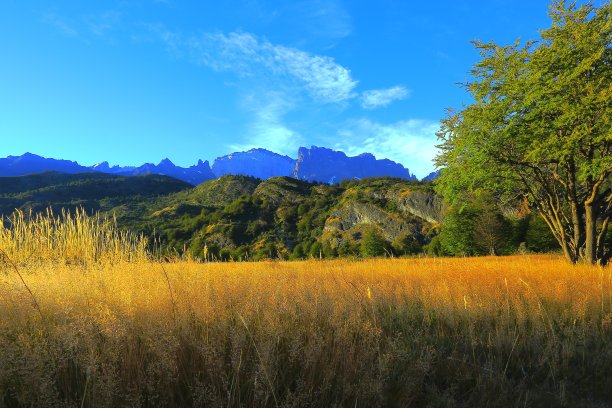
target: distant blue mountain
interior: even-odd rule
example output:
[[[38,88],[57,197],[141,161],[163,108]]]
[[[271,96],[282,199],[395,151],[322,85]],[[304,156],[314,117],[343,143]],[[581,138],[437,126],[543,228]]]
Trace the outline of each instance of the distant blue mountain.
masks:
[[[215,178],[208,161],[199,160],[196,165],[185,168],[177,166],[167,158],[156,165],[151,163],[147,163],[139,167],[133,168],[124,168],[125,170],[119,173],[116,167],[110,169],[117,174],[132,176],[151,174],[165,175],[196,185]]]
[[[440,177],[440,171],[435,171],[433,172],[432,172],[423,178],[422,181],[433,181]]]
[[[26,153],[21,156],[9,156],[5,158],[0,158],[0,176],[16,176],[32,174],[48,171],[54,171],[72,174],[92,171],[89,168],[82,166],[75,162],[66,160],[61,160],[46,158],[30,153]]]
[[[208,161],[199,160],[197,164],[189,167],[179,167],[166,158],[157,164],[147,163],[140,166],[110,166],[107,161],[91,166],[84,166],[72,161],[46,158],[30,153],[19,156],[10,156],[0,159],[0,176],[17,176],[52,171],[74,174],[89,172],[98,172],[126,176],[153,174],[169,176],[194,185],[228,174],[235,175],[246,175],[264,179],[280,176],[289,176],[302,180],[329,183],[338,183],[344,179],[360,179],[368,177],[396,177],[409,180],[417,180],[404,165],[385,159],[376,159],[372,154],[366,153],[351,157],[340,151],[335,151],[327,148],[312,146],[311,148],[299,147],[297,160],[263,149],[254,149],[244,152],[237,152],[217,158],[211,167]],[[426,176],[427,180],[437,177],[437,172]]]
[[[213,162],[212,169],[215,176],[220,177],[227,174],[236,175],[246,175],[255,177],[263,180],[274,177],[291,175],[295,165],[295,160],[288,156],[281,155],[261,148],[249,150],[245,152],[236,152],[225,156],[219,157]]]
[[[5,158],[0,158],[0,176],[17,176],[41,173],[47,171],[53,171],[71,174],[97,172],[127,176],[133,176],[150,174],[165,175],[196,185],[208,180],[215,178],[208,162],[199,161],[196,165],[186,168],[177,166],[167,159],[162,160],[158,165],[148,163],[138,167],[127,167],[116,166],[110,167],[108,162],[104,162],[89,167],[81,165],[73,161],[46,158],[26,152],[23,156],[9,156]]]
[[[335,151],[324,147],[311,146],[311,148],[299,147],[298,155],[292,175],[295,178],[308,181],[315,181],[333,184],[346,179],[360,179],[368,177],[397,177],[409,180],[416,180],[415,176],[410,173],[408,169],[400,164],[387,159],[377,160],[372,154],[366,153],[351,157],[340,151]]]
[[[98,172],[113,174],[123,175],[128,174],[137,168],[134,166],[117,166],[117,165],[110,167],[109,162],[105,161],[90,167],[93,171]]]

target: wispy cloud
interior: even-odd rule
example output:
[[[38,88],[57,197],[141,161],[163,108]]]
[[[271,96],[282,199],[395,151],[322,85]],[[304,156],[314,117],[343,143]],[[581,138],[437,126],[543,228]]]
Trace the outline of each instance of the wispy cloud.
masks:
[[[297,149],[303,141],[302,136],[297,132],[284,123],[283,118],[294,106],[293,102],[283,92],[268,92],[263,94],[249,94],[243,101],[243,107],[254,115],[252,122],[247,127],[247,135],[248,142],[235,144],[228,146],[234,151],[242,151],[250,149],[263,147],[271,150],[275,152],[294,156]]]
[[[405,99],[410,95],[410,91],[406,88],[402,86],[397,86],[386,89],[369,90],[362,93],[361,98],[361,104],[364,109],[373,109],[386,106],[393,102],[393,101]]]
[[[42,16],[42,20],[46,23],[67,35],[84,39],[92,34],[98,37],[103,37],[120,25],[122,17],[122,13],[114,10],[110,10],[71,18],[54,13],[48,13]]]
[[[240,76],[259,76],[264,77],[272,75],[279,79],[283,79],[302,86],[315,101],[323,103],[342,103],[355,97],[354,89],[359,82],[352,78],[350,70],[339,64],[331,57],[312,54],[299,49],[275,44],[249,33],[238,33],[234,32],[229,34],[215,33],[209,33],[186,40],[182,43],[191,53],[196,61],[218,71],[229,71],[234,72]],[[174,48],[178,47],[177,34],[162,30],[158,30],[161,39],[169,46]]]
[[[312,38],[325,39],[333,44],[328,47],[334,46],[336,41],[347,37],[352,34],[353,28],[353,24],[351,16],[339,1],[335,0],[302,0],[298,1],[287,2],[284,10],[283,17],[287,18],[292,24],[304,27]]]
[[[317,0],[319,1],[308,0],[307,3],[310,4],[314,11],[314,16],[316,16],[319,22],[319,25],[315,27],[319,33],[323,33],[330,38],[343,38],[349,36],[352,32],[353,29],[351,15],[343,8],[339,2],[327,0]]]
[[[103,36],[108,32],[116,27],[120,22],[122,16],[120,12],[114,11],[107,11],[94,15],[90,15],[85,18],[85,22],[90,32],[98,36]]]
[[[431,121],[410,119],[389,124],[383,124],[366,119],[350,121],[346,126],[338,132],[338,139],[342,141],[336,143],[334,147],[344,151],[350,155],[356,155],[365,152],[373,153],[377,158],[387,158],[405,165],[413,173],[420,178],[430,173],[435,168],[432,162],[437,152],[436,146],[437,140],[435,134],[439,128],[439,123]]]
[[[49,13],[44,15],[42,20],[46,23],[54,27],[63,33],[70,36],[78,36],[78,31],[73,23],[62,17],[54,13]]]

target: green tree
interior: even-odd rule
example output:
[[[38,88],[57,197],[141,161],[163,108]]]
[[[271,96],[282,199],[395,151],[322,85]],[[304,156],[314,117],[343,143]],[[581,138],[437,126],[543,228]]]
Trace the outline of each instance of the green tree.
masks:
[[[314,242],[310,248],[309,253],[310,257],[315,258],[322,258],[323,254],[322,251],[322,247],[321,242],[317,241],[315,242]]]
[[[439,235],[434,237],[433,237],[429,243],[422,248],[427,252],[428,256],[439,256],[443,254],[443,252],[441,244]]]
[[[449,209],[445,216],[442,228],[439,236],[440,248],[442,253],[457,256],[468,256],[480,254],[480,250],[475,237],[475,229],[479,213],[471,206],[454,206]]]
[[[364,236],[361,243],[360,251],[362,256],[367,257],[374,257],[381,256],[385,255],[388,243],[377,230],[372,229],[367,232]]]
[[[445,253],[458,256],[483,255],[496,255],[509,252],[514,244],[514,239],[510,224],[503,216],[490,194],[485,192],[471,196],[461,205],[454,205],[447,209],[442,226],[440,237],[441,250]]]
[[[478,196],[473,205],[478,215],[474,226],[474,238],[481,253],[491,255],[498,255],[509,250],[513,243],[513,235],[510,224],[505,218],[490,195],[485,194]]]
[[[298,243],[293,249],[292,253],[291,254],[290,259],[303,259],[305,256],[303,245]]]
[[[598,9],[589,4],[576,7],[575,2],[567,6],[564,1],[555,1],[550,8],[552,26],[540,32],[541,40],[523,45],[499,46],[493,43],[474,43],[482,58],[472,69],[473,82],[464,85],[476,101],[459,112],[449,112],[438,135],[441,141],[437,164],[442,170],[436,189],[452,202],[460,201],[464,192],[485,189],[508,201],[527,198],[532,210],[542,218],[551,230],[567,259],[574,263],[581,259],[589,263],[606,263],[611,255],[611,249],[606,243],[606,233],[612,210],[611,174],[612,170],[612,26],[610,1]]]

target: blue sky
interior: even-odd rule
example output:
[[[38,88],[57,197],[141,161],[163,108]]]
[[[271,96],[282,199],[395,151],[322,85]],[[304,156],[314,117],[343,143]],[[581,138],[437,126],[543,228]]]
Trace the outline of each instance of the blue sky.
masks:
[[[470,68],[479,58],[469,41],[475,39],[508,43],[518,38],[537,39],[537,30],[548,27],[547,0],[438,1],[381,0],[225,1],[133,0],[80,1],[6,0],[0,1],[0,156],[18,155],[27,151],[50,157],[71,159],[90,165],[107,159],[112,164],[131,165],[158,161],[166,157],[184,166],[239,150],[262,147],[295,157],[298,146],[318,145],[339,149],[351,155],[367,152],[403,163],[420,178],[433,170],[437,126],[447,107],[459,108],[470,99],[457,83],[467,81]]]

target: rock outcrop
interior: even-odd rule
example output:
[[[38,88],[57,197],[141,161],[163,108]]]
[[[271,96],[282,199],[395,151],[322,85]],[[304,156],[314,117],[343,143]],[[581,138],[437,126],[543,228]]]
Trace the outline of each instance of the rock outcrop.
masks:
[[[415,234],[415,226],[407,223],[405,218],[396,215],[386,211],[370,203],[349,202],[334,212],[331,217],[327,219],[323,232],[341,231],[339,232],[349,232],[360,226],[370,226],[377,227],[387,241],[393,241],[399,237],[408,233]]]

